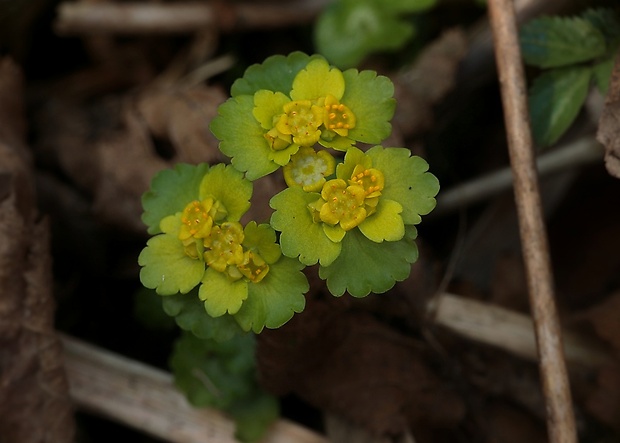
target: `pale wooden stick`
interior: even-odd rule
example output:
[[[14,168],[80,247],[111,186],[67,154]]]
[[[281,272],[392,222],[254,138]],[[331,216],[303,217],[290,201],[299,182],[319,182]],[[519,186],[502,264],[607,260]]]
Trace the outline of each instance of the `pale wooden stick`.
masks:
[[[433,322],[471,340],[492,346],[525,359],[533,361],[537,361],[537,353],[533,322],[530,316],[476,300],[469,299],[452,294],[445,293],[437,296],[437,299],[432,302]],[[582,336],[570,331],[564,331],[564,346],[567,363],[577,368],[594,369],[601,366],[610,359],[608,354]]]
[[[511,168],[504,168],[461,184],[440,194],[437,201],[437,206],[430,215],[435,216],[443,215],[459,208],[478,202],[507,190],[512,186],[513,176]],[[540,156],[537,161],[538,173],[543,176],[574,167],[602,160],[603,156],[603,147],[592,137],[585,137],[572,143]]]
[[[193,408],[174,386],[171,374],[96,347],[68,336],[63,336],[62,340],[65,350],[65,360],[71,395],[78,407],[121,423],[167,441],[178,443],[238,443],[234,436],[234,423],[223,414],[215,410]],[[307,429],[286,420],[278,420],[268,432],[261,443],[326,443],[325,438]]]
[[[547,427],[551,443],[572,443],[577,441],[577,436],[567,372],[561,341],[561,332],[554,297],[553,279],[533,151],[527,104],[527,91],[522,63],[513,4],[511,0],[489,0],[488,4],[491,26],[494,38],[496,63],[497,63],[510,157],[514,178],[515,197],[531,307],[535,326],[543,391],[547,406]]]
[[[215,27],[224,31],[257,28],[269,28],[289,26],[305,23],[313,19],[331,0],[298,1],[271,4],[265,3],[256,4],[250,1],[244,3],[230,2],[190,2],[168,3],[141,3],[137,2],[117,3],[62,2],[57,9],[58,15],[54,29],[60,34],[100,35],[105,34],[151,34],[174,33],[191,33],[210,27]]]

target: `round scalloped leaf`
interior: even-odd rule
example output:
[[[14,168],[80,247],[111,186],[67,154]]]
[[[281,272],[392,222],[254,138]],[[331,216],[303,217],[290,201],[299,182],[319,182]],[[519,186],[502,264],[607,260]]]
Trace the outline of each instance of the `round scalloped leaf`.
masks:
[[[275,195],[270,201],[270,206],[276,211],[272,214],[270,224],[274,229],[281,232],[280,241],[282,252],[285,256],[293,258],[299,257],[299,261],[306,265],[312,265],[318,262],[326,266],[333,262],[339,254],[341,248],[340,243],[332,242],[326,235],[322,227],[322,223],[315,223],[308,208],[308,204],[316,202],[321,196],[317,193],[307,193],[299,188],[288,188]]]
[[[271,329],[280,327],[288,321],[296,313],[302,312],[305,307],[305,299],[304,294],[308,291],[309,287],[306,277],[301,271],[304,267],[299,261],[282,256],[278,261],[270,266],[269,272],[261,282],[254,284],[249,284],[248,297],[235,317],[237,321],[243,330],[259,333],[266,327]]]
[[[372,144],[380,143],[392,134],[390,121],[394,114],[396,103],[394,97],[394,86],[390,79],[384,76],[377,76],[376,72],[367,70],[359,72],[355,69],[349,69],[343,73],[345,80],[346,88],[341,102],[348,106],[356,117],[356,126],[349,131],[348,137],[361,142]]]
[[[268,224],[263,224],[257,225],[256,221],[250,221],[244,229],[244,235],[243,246],[247,249],[257,251],[260,256],[269,264],[274,263],[280,258],[281,254],[280,246],[276,242],[276,237],[274,229]]]
[[[160,222],[165,217],[182,211],[188,203],[198,198],[198,190],[201,181],[209,169],[209,164],[190,165],[181,163],[176,165],[173,169],[162,170],[153,177],[150,189],[142,195],[142,204],[144,211],[142,215],[142,220],[148,227],[147,232],[152,235],[160,233]]]
[[[269,158],[272,150],[264,136],[264,131],[260,124],[253,116],[254,101],[252,96],[244,95],[229,99],[218,107],[218,115],[211,121],[210,128],[213,133],[220,141],[219,148],[226,155],[231,158],[232,165],[241,172],[246,172],[246,176],[250,181],[269,174],[280,167]]]
[[[281,92],[288,95],[292,89],[293,81],[298,72],[302,69],[312,60],[321,57],[317,55],[309,56],[306,54],[298,51],[292,53],[287,56],[281,55],[276,55],[269,57],[261,64],[255,64],[247,68],[242,78],[236,80],[231,87],[231,96],[236,97],[242,95],[252,95],[258,91],[264,89],[276,92]]]
[[[217,164],[210,169],[201,182],[199,194],[201,200],[211,196],[223,204],[227,211],[226,221],[239,221],[241,217],[250,207],[250,198],[252,197],[253,185],[250,181],[244,178],[243,174],[229,165]]]
[[[392,288],[397,281],[402,281],[409,276],[412,264],[418,259],[418,249],[413,239],[416,233],[414,226],[408,226],[406,235],[401,241],[376,243],[368,239],[357,229],[348,232],[342,242],[342,251],[339,257],[329,266],[321,266],[319,270],[319,276],[327,282],[327,287],[334,296],[341,296],[346,291],[355,297],[364,297],[371,293],[383,293]]]
[[[428,172],[429,164],[419,156],[411,156],[411,152],[404,148],[384,148],[376,145],[365,153],[372,159],[373,167],[383,172],[385,179],[385,184],[381,198],[395,201],[401,204],[403,208],[402,217],[405,224],[417,224],[421,222],[421,215],[429,214],[436,205],[435,197],[439,191],[439,182],[435,176]]]
[[[175,383],[187,397],[190,403],[196,407],[213,407],[226,410],[235,403],[252,396],[256,388],[255,369],[255,338],[249,334],[240,334],[225,342],[218,342],[200,339],[189,333],[184,333],[176,342],[170,360],[170,366],[174,375]]]
[[[156,235],[147,241],[147,246],[143,249],[138,258],[138,263],[142,267],[140,271],[140,280],[145,287],[156,290],[159,295],[171,295],[180,292],[185,294],[195,287],[202,279],[205,272],[205,263],[201,260],[189,258],[185,253],[184,246],[177,236],[181,216],[179,212],[177,215],[167,217],[160,223],[165,233]]]
[[[204,339],[210,339],[221,342],[231,339],[234,336],[243,332],[232,316],[227,315],[214,318],[207,314],[205,308],[204,303],[199,299],[197,290],[194,290],[187,294],[177,294],[161,298],[163,309],[169,316],[173,317],[179,327],[184,330],[189,331],[199,338]]]
[[[208,314],[213,317],[218,317],[227,313],[234,314],[238,312],[248,295],[248,283],[243,279],[233,281],[224,273],[215,270],[211,268],[207,268],[199,290],[199,298],[204,301],[205,308]]]

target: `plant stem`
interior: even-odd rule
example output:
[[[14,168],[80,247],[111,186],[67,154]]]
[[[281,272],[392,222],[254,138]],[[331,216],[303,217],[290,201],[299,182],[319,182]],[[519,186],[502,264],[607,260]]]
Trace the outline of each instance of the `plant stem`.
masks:
[[[567,371],[561,341],[561,331],[554,296],[553,279],[546,234],[543,218],[528,115],[527,93],[516,25],[514,8],[511,0],[489,0],[488,4],[491,26],[494,38],[496,62],[498,70],[511,165],[513,171],[515,196],[530,302],[536,335],[543,392],[547,405],[547,419],[550,443],[574,443],[577,438]]]

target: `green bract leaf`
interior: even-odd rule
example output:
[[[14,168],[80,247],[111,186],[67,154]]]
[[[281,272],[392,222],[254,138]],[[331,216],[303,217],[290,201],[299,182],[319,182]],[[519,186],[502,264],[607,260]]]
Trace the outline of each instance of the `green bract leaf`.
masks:
[[[603,34],[588,20],[577,17],[570,18],[554,17],[542,17],[533,20],[525,25],[520,32],[520,41],[523,57],[526,63],[544,68],[559,67],[586,61],[602,56],[606,51],[606,44]]]
[[[342,68],[357,66],[368,54],[378,51],[399,49],[414,33],[414,28],[412,24],[399,19],[394,11],[372,0],[340,0],[329,5],[317,21],[314,32],[314,38],[317,49],[322,54],[331,62]]]
[[[146,246],[139,255],[138,262],[141,267],[140,274],[140,280],[145,287],[156,290],[159,295],[171,295],[179,292],[186,293],[195,287],[201,280],[205,272],[205,263],[198,259],[192,259],[185,254],[183,244],[178,238],[179,228],[181,224],[180,213],[176,215],[167,217],[161,222],[163,233],[149,239]]]
[[[160,221],[165,217],[182,211],[188,203],[198,198],[198,191],[199,185],[205,174],[210,169],[207,164],[192,165],[184,164],[177,164],[175,168],[161,171],[153,177],[150,190],[142,195],[142,204],[144,211],[142,215],[142,221],[147,225],[149,234],[153,235],[161,232]]]
[[[223,205],[227,212],[226,221],[239,221],[241,217],[250,207],[250,200],[253,191],[253,187],[252,183],[244,178],[242,173],[236,170],[231,166],[226,166],[223,164],[219,164],[212,167],[202,180],[199,189],[200,201],[208,197],[213,197]]]
[[[233,281],[228,277],[226,273],[219,272],[211,268],[207,268],[199,292],[199,298],[204,301],[205,308],[208,314],[213,317],[218,317],[227,313],[234,314],[238,312],[241,306],[248,296],[248,282],[243,279]]]
[[[242,328],[247,331],[251,330],[259,334],[264,327],[271,328],[278,328],[287,322],[296,313],[303,311],[305,304],[304,294],[310,289],[305,275],[300,271],[304,267],[299,261],[282,256],[276,263],[270,265],[269,272],[259,284],[250,284],[248,297],[235,317]]]
[[[243,332],[232,316],[226,315],[215,318],[207,315],[204,304],[199,298],[197,289],[187,294],[181,294],[173,295],[161,298],[163,309],[169,316],[173,317],[179,327],[184,330],[189,331],[199,338],[213,340],[220,342],[226,341]]]
[[[190,403],[197,407],[212,407],[227,410],[236,402],[252,396],[256,386],[254,353],[255,349],[255,338],[249,334],[237,335],[227,342],[218,342],[200,339],[191,334],[185,333],[176,343],[170,361],[170,366],[174,375],[176,385],[187,397]]]
[[[274,196],[270,201],[270,206],[276,210],[272,215],[270,224],[277,230],[281,232],[280,241],[282,253],[288,257],[295,258],[299,257],[299,261],[306,265],[312,265],[319,262],[323,265],[328,265],[336,259],[340,252],[340,243],[332,242],[325,234],[322,227],[322,223],[315,223],[309,209],[308,205],[317,201],[321,195],[317,193],[307,193],[299,188],[288,188]]]
[[[538,145],[545,147],[553,144],[570,126],[578,114],[581,107],[585,101],[589,88],[592,72],[591,67],[577,66],[548,71],[536,78],[529,92],[529,109],[533,136]]]
[[[394,98],[394,86],[390,79],[384,76],[377,76],[376,72],[367,70],[359,72],[353,68],[342,73],[345,79],[346,87],[342,100],[356,116],[356,126],[349,131],[349,138],[365,143],[376,144],[387,138],[391,133],[391,120],[395,110],[396,102]]]
[[[383,172],[385,179],[385,186],[381,198],[397,202],[402,205],[403,211],[401,215],[405,224],[418,224],[421,220],[420,216],[430,213],[436,205],[435,197],[439,191],[439,183],[436,177],[428,171],[428,163],[420,157],[411,155],[410,150],[403,148],[384,148],[380,146],[376,146],[367,151],[366,155],[372,159],[372,167]]]
[[[345,87],[345,82],[342,73],[339,69],[332,67],[322,58],[317,58],[311,62],[298,73],[294,80],[290,96],[294,100],[308,100],[315,101],[330,94],[339,100],[343,95]]]
[[[411,269],[411,264],[417,260],[418,251],[414,241],[416,231],[414,226],[408,226],[406,235],[401,241],[377,243],[366,238],[360,231],[355,229],[347,233],[342,242],[342,251],[338,258],[329,266],[321,266],[319,270],[319,276],[327,281],[327,287],[334,296],[341,296],[346,291],[356,297],[364,297],[370,293],[382,293],[392,288],[396,281],[402,281],[408,277]]]
[[[242,78],[236,80],[231,87],[231,96],[234,97],[241,95],[252,95],[262,89],[283,93],[289,95],[292,88],[293,81],[298,72],[306,66],[309,61],[319,56],[309,56],[301,52],[294,52],[286,56],[280,55],[276,55],[269,57],[261,64],[256,64],[248,67]]]
[[[249,250],[256,251],[269,264],[274,263],[281,257],[281,251],[280,247],[276,242],[276,237],[275,232],[269,224],[263,224],[257,225],[257,223],[251,220],[246,226],[244,230],[245,237],[242,245]]]
[[[368,238],[374,242],[395,241],[402,239],[405,233],[405,226],[401,214],[403,208],[399,203],[391,200],[381,199],[378,204],[376,213],[371,216],[366,218],[359,226],[360,231]]]
[[[218,115],[212,120],[210,128],[214,135],[221,141],[219,147],[224,154],[232,158],[232,164],[238,170],[246,173],[246,177],[250,180],[254,180],[275,171],[279,166],[268,158],[272,150],[264,136],[264,131],[260,124],[253,116],[254,101],[252,96],[244,95],[229,99],[218,107]]]

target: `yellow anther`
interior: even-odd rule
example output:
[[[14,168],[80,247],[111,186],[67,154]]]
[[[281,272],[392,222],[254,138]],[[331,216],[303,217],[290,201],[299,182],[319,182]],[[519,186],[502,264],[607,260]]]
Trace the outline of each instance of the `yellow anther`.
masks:
[[[329,119],[332,120],[334,120],[336,117],[336,113],[330,113],[329,115]]]

